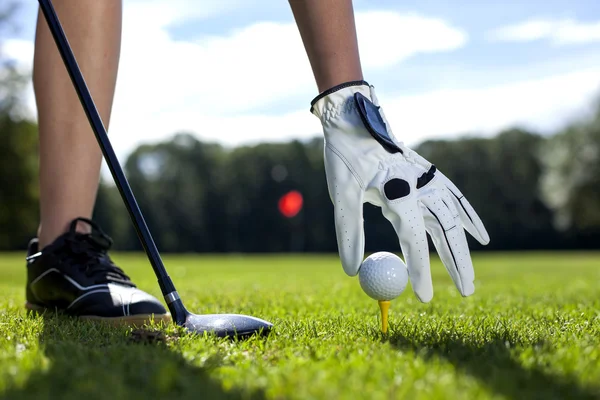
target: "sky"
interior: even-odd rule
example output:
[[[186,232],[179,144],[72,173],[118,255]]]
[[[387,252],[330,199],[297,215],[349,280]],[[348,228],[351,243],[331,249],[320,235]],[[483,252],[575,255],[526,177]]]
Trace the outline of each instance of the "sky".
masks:
[[[594,100],[600,95],[600,4],[597,0],[461,1],[423,0],[355,0],[354,4],[361,60],[365,79],[374,86],[380,102],[396,136],[411,147],[427,139],[456,137],[464,134],[486,136],[517,126],[548,134],[589,113]],[[310,101],[319,93],[287,0],[125,0],[121,59],[109,135],[115,152],[122,159],[140,144],[166,140],[181,131],[193,133],[201,140],[215,142],[228,146],[310,138],[323,134],[318,119],[309,112]],[[2,52],[20,63],[24,69],[31,69],[38,1],[23,0],[16,21],[22,29],[9,35]],[[30,85],[27,94],[29,109],[35,118],[34,94]]]

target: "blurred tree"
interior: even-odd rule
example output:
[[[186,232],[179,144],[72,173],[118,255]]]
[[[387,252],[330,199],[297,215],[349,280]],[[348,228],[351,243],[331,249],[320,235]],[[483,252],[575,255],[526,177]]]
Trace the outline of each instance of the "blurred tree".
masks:
[[[136,248],[137,246],[135,231],[131,222],[129,215],[118,190],[112,181],[108,182],[102,178],[99,186],[94,211],[93,219],[111,236],[114,242],[114,248],[119,249]]]
[[[600,241],[600,99],[596,105],[596,111],[591,118],[572,124],[565,129],[548,140],[542,150],[541,155],[544,165],[545,171],[542,181],[544,198],[555,213],[555,223],[558,229],[565,233],[569,242],[568,246],[598,248]]]
[[[288,251],[293,240],[297,250],[326,251],[335,250],[335,239],[332,222],[332,211],[325,182],[322,152],[322,139],[305,143],[297,142],[239,147],[229,151],[217,145],[199,142],[190,134],[177,134],[172,140],[157,144],[140,146],[127,160],[125,167],[129,182],[158,245],[163,251],[176,252],[188,251],[215,252],[259,252]],[[96,207],[96,216],[113,234],[117,248],[140,249],[133,231],[111,221],[118,215],[120,219],[129,221],[125,209],[119,205],[120,201],[117,189],[108,185],[102,185]],[[299,190],[305,198],[302,212],[288,221],[278,212],[277,203],[280,197],[290,190]],[[119,238],[115,230],[126,235],[127,239]]]
[[[332,210],[327,191],[323,162],[322,139],[303,143],[295,140],[289,143],[267,144],[235,149],[230,155],[228,163],[229,178],[227,206],[229,226],[237,228],[232,233],[238,246],[245,251],[286,251],[293,250],[330,251],[335,248],[335,239],[332,222]],[[298,190],[304,198],[303,210],[296,216],[288,219],[280,214],[277,205],[280,197],[291,190]]]
[[[3,109],[0,113],[0,173],[0,250],[25,249],[28,240],[31,236],[36,234],[37,226],[39,220],[38,203],[39,197],[37,181],[37,126],[29,121],[13,121]]]
[[[221,244],[216,241],[211,231],[214,226],[218,226],[222,217],[220,190],[223,171],[221,166],[223,149],[218,145],[201,143],[190,135],[181,133],[176,135],[173,140],[155,145],[142,145],[130,156],[125,165],[125,169],[132,188],[149,227],[152,231],[158,246],[166,251],[217,251]]]
[[[267,143],[228,150],[214,144],[200,142],[189,134],[178,134],[171,140],[158,144],[141,146],[127,159],[126,170],[129,181],[160,249],[167,252],[283,252],[291,249],[318,252],[337,251],[333,221],[333,212],[327,189],[323,164],[323,145],[321,137],[305,142]],[[495,250],[560,248],[566,245],[552,223],[553,215],[542,199],[539,188],[544,166],[538,156],[545,138],[522,129],[510,129],[492,138],[465,138],[448,141],[427,141],[414,149],[435,163],[464,193],[483,219],[492,239],[489,246],[483,247],[469,237],[473,249]],[[141,248],[116,188],[111,185],[102,185],[99,193],[96,214],[113,233],[119,248],[137,249]],[[365,205],[366,251],[388,250],[397,251],[399,246],[394,230],[377,207]],[[280,214],[277,207],[280,197],[291,190],[298,190],[304,196],[304,209],[295,217],[289,220]],[[580,191],[595,192],[594,182],[580,187]],[[594,201],[594,196],[580,197],[578,201]]]
[[[16,9],[16,2],[4,3],[0,10],[0,86],[0,249],[4,250],[11,249],[24,248],[29,238],[36,233],[38,221],[38,201],[39,197],[37,183],[38,153],[37,130],[35,123],[25,118],[23,97],[30,77],[26,71],[22,71],[19,66],[5,55],[3,49],[5,29],[11,27],[12,17]]]
[[[160,249],[166,252],[280,252],[290,251],[333,252],[337,251],[333,220],[333,211],[326,184],[323,162],[323,140],[319,137],[306,142],[270,143],[226,149],[218,145],[199,141],[191,134],[182,133],[163,143],[140,146],[127,160],[125,169],[132,188]],[[444,141],[426,141],[414,149],[436,164],[463,192],[481,216],[491,236],[491,245],[484,247],[468,236],[473,250],[549,249],[597,245],[598,199],[598,130],[600,116],[592,121],[575,127],[551,139],[546,147],[548,139],[523,129],[509,129],[491,138],[466,137]],[[95,214],[112,233],[119,249],[141,249],[117,190],[113,185],[101,185]],[[365,205],[366,251],[399,250],[398,240],[392,227],[376,207]],[[281,196],[292,190],[298,190],[304,197],[303,211],[289,220],[280,214],[277,205]],[[559,187],[549,191],[558,196],[564,203],[551,203],[539,188],[546,167],[552,182],[559,181]],[[571,222],[570,241],[553,225],[553,209],[567,213]]]
[[[541,146],[546,139],[536,134],[519,129],[513,129],[501,133],[491,141],[492,149],[492,154],[495,170],[494,175],[502,201],[497,211],[501,210],[502,220],[495,219],[493,230],[502,229],[504,244],[503,248],[514,249],[553,249],[557,244],[558,236],[552,222],[553,217],[552,213],[543,200],[540,188],[540,183],[543,170],[543,166],[538,156]]]

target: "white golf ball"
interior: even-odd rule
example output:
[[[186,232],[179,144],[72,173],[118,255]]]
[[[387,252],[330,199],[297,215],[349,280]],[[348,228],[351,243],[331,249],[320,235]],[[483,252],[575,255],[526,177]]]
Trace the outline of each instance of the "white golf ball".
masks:
[[[406,265],[402,259],[396,255],[388,252],[377,252],[366,258],[361,265],[358,276],[360,285],[364,292],[370,297],[376,300],[392,300],[399,296],[406,288],[408,281],[408,271]]]

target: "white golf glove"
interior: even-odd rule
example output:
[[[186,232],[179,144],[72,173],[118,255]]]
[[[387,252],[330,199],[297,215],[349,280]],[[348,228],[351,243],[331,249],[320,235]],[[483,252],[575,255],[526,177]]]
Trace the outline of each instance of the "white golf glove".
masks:
[[[381,208],[383,214],[395,228],[408,270],[412,288],[417,298],[422,302],[428,302],[434,297],[426,232],[431,236],[439,255],[460,293],[465,297],[474,293],[474,272],[464,228],[483,245],[489,243],[489,236],[480,218],[464,196],[453,183],[429,162],[395,138],[374,93],[374,88],[362,81],[343,84],[322,93],[312,101],[311,112],[321,120],[325,143],[324,155],[326,175],[329,193],[334,206],[335,225],[338,248],[343,268],[347,275],[354,276],[358,273],[364,254],[363,203],[368,202]]]

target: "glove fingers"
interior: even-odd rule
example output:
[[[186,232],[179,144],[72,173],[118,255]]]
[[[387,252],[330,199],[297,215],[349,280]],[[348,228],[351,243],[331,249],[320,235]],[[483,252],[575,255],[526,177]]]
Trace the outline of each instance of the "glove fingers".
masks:
[[[459,218],[455,217],[452,208],[447,206],[442,197],[437,197],[435,190],[432,195],[423,198],[421,206],[427,231],[430,235],[438,253],[443,263],[461,295],[466,296],[473,294],[474,290],[474,271],[465,233]]]
[[[354,277],[358,272],[364,256],[364,231],[363,212],[364,192],[357,179],[338,155],[332,148],[327,145],[324,153],[328,188],[331,200],[334,206],[334,215],[337,244],[342,266],[346,274]]]
[[[418,206],[417,202],[404,202],[398,205],[388,203],[383,205],[382,210],[383,215],[393,226],[398,236],[402,252],[407,266],[412,288],[417,298],[424,303],[428,303],[433,297],[433,288],[430,267],[429,251],[428,246],[424,221]]]
[[[482,221],[472,206],[460,191],[445,175],[443,180],[449,193],[449,197],[452,201],[459,214],[464,227],[477,241],[483,245],[487,245],[490,240],[489,235]]]

